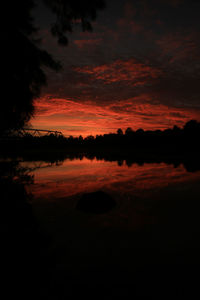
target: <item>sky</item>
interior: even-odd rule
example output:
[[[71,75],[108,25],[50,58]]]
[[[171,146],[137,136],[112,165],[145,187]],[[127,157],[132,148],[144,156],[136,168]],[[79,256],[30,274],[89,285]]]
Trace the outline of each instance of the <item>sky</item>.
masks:
[[[164,129],[177,125],[181,127],[190,119],[200,120],[200,23],[199,19],[200,5],[198,0],[107,0],[105,9],[99,12],[96,21],[92,23],[94,32],[82,32],[79,24],[76,25],[73,32],[68,34],[69,43],[66,47],[58,46],[56,39],[52,37],[49,28],[54,18],[42,4],[38,5],[33,12],[35,22],[40,28],[38,34],[42,39],[40,47],[51,53],[53,57],[61,62],[63,67],[59,72],[46,70],[48,85],[43,88],[40,97],[35,100],[36,113],[31,122],[32,127],[42,129],[59,130],[65,135],[81,136],[95,135],[114,132],[119,128],[125,130],[128,126],[135,130],[142,128],[146,130]]]

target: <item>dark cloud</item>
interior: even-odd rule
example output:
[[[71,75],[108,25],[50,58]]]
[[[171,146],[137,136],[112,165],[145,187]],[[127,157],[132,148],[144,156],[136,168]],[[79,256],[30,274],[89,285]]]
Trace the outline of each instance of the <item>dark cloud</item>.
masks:
[[[116,120],[130,120],[125,124],[130,125],[131,114],[135,111],[137,118],[137,123],[142,126],[142,122],[150,124],[159,123],[161,127],[176,120],[179,124],[186,119],[192,116],[198,117],[200,106],[200,91],[199,87],[200,69],[200,28],[199,15],[200,5],[199,1],[173,0],[165,0],[161,1],[155,0],[108,0],[106,10],[100,14],[98,19],[93,25],[94,33],[83,33],[77,30],[69,36],[69,47],[58,47],[56,43],[47,30],[50,19],[48,15],[46,23],[40,12],[38,22],[41,26],[41,32],[43,39],[42,47],[47,48],[63,65],[63,70],[59,73],[48,72],[49,84],[43,91],[42,96],[51,95],[51,97],[64,99],[69,100],[78,105],[89,103],[95,107],[107,107],[110,117],[110,111],[117,113]],[[157,117],[162,110],[162,118]],[[106,114],[105,109],[101,114]],[[111,126],[108,121],[107,126]]]

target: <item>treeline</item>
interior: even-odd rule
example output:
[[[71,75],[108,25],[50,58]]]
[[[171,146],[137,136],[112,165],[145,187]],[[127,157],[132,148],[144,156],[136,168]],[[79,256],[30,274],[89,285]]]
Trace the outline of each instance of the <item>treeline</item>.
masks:
[[[145,148],[143,147],[152,148],[162,146],[170,147],[171,146],[181,146],[192,147],[198,145],[200,134],[200,123],[195,120],[190,120],[181,128],[175,125],[172,129],[159,130],[155,130],[155,131],[139,129],[135,131],[129,127],[123,133],[122,129],[118,129],[116,133],[112,133],[101,135],[93,136],[89,136],[84,139],[81,136],[78,138],[69,137],[67,140],[69,144],[75,144],[79,145],[82,144],[88,146],[117,146],[121,148],[134,146],[136,148]]]
[[[7,158],[11,157],[16,159],[23,158],[23,160],[40,161],[44,161],[57,164],[61,163],[66,159],[82,159],[85,157],[91,160],[95,159],[109,161],[117,161],[119,166],[125,164],[130,167],[134,164],[142,165],[145,163],[162,163],[172,164],[176,167],[183,163],[187,171],[195,171],[200,170],[200,148],[199,144],[200,132],[200,123],[192,119],[181,128],[175,126],[171,129],[150,131],[145,131],[141,129],[135,131],[129,128],[124,132],[120,129],[115,133],[94,136],[82,137],[68,137],[58,134],[51,134],[38,137],[27,134],[23,137],[15,139],[9,138],[1,143],[0,153],[2,157]]]
[[[81,136],[77,137],[69,136],[71,137],[66,137],[62,135],[52,134],[46,135],[39,137],[34,137],[30,134],[25,135],[23,139],[27,141],[31,141],[31,140],[44,142],[45,143],[59,143],[69,145],[75,145],[79,146],[83,145],[87,146],[98,145],[117,145],[122,147],[126,144],[130,145],[132,144],[136,146],[144,145],[150,147],[154,145],[164,144],[168,145],[172,144],[176,144],[190,142],[193,144],[197,142],[200,135],[200,123],[195,120],[190,120],[181,128],[175,125],[172,129],[159,130],[155,130],[155,131],[139,129],[135,131],[130,127],[125,130],[124,133],[122,129],[118,129],[116,133],[112,133],[101,135],[96,135],[95,137],[91,135],[84,138]]]
[[[33,136],[27,132],[22,138],[14,139],[16,145],[22,145],[25,147],[31,146],[43,147],[47,147],[50,149],[53,147],[61,148],[86,149],[101,149],[110,148],[121,151],[124,150],[142,149],[142,151],[153,149],[155,151],[161,149],[168,151],[180,150],[180,151],[184,149],[191,150],[199,149],[200,127],[200,123],[195,120],[190,120],[181,128],[175,125],[172,129],[158,130],[153,130],[155,131],[139,129],[135,131],[128,127],[124,133],[122,129],[118,129],[116,133],[112,133],[101,135],[96,135],[95,137],[91,135],[84,138],[81,136],[77,137],[69,136],[71,137],[66,137],[60,134],[54,134],[52,133],[48,135],[38,136]],[[6,144],[12,144],[12,139],[6,141]]]

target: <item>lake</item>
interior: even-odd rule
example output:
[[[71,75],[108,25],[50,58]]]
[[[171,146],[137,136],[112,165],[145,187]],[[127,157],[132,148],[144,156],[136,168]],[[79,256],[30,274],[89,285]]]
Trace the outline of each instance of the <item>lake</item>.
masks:
[[[164,190],[169,189],[182,190],[199,182],[200,176],[200,171],[194,172],[187,172],[184,166],[181,163],[178,167],[174,167],[173,164],[159,163],[145,163],[140,165],[136,163],[128,166],[125,161],[115,162],[110,162],[102,160],[84,158],[80,159],[67,159],[63,162],[53,163],[46,163],[41,161],[37,162],[21,162],[21,166],[29,169],[34,178],[34,184],[31,188],[34,198],[49,201],[56,201],[57,199],[66,198],[79,195],[86,192],[90,192],[98,190],[104,190],[115,195],[118,199],[127,198],[143,197],[152,194],[156,195]]]
[[[150,296],[154,295],[158,296],[165,290],[165,294],[181,295],[195,288],[195,283],[198,278],[194,274],[198,270],[200,243],[199,239],[200,227],[199,213],[200,209],[200,171],[188,172],[183,164],[176,165],[163,163],[128,163],[124,161],[109,161],[93,159],[89,159],[83,156],[79,159],[66,159],[62,162],[52,163],[41,161],[26,161],[20,160],[20,165],[33,179],[32,184],[25,185],[28,193],[32,195],[30,202],[35,220],[47,243],[45,247],[45,256],[48,260],[49,265],[48,269],[57,297],[62,299],[86,293],[90,297],[98,290],[100,299],[110,299],[117,296],[122,298],[131,295]],[[78,210],[77,206],[82,196],[86,193],[91,193],[101,191],[110,196],[115,202],[115,206],[106,212],[99,214]]]

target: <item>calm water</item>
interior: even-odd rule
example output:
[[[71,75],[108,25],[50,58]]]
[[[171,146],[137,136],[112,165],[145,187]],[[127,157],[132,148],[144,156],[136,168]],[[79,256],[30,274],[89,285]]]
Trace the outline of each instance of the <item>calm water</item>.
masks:
[[[54,164],[50,164],[43,162],[22,162],[21,166],[29,168],[31,173],[34,177],[34,185],[30,187],[30,190],[36,199],[41,199],[41,201],[58,201],[62,198],[68,199],[66,198],[73,196],[77,196],[86,192],[92,192],[98,190],[103,190],[115,195],[117,198],[142,197],[154,194],[154,196],[160,191],[168,189],[174,189],[174,192],[178,190],[184,190],[193,186],[193,189],[200,181],[200,171],[194,172],[187,172],[183,164],[175,168],[172,164],[168,165],[164,163],[147,163],[142,165],[134,164],[127,166],[125,162],[120,165],[116,162],[108,162],[101,160],[82,158],[84,159],[75,159],[73,160],[67,159],[62,163]]]
[[[187,172],[183,165],[176,167],[162,163],[158,164],[154,163],[141,165],[133,164],[129,166],[123,163],[83,159],[67,160],[60,164],[50,165],[44,162],[21,162],[21,166],[28,167],[30,172],[34,177],[34,184],[27,186],[27,190],[33,195],[32,204],[34,215],[41,230],[47,237],[49,242],[47,252],[51,258],[54,280],[64,295],[73,294],[81,284],[87,292],[92,288],[103,290],[104,295],[108,288],[115,296],[119,294],[123,297],[130,288],[137,286],[140,293],[146,295],[146,289],[143,284],[151,290],[154,295],[158,290],[152,277],[152,270],[157,272],[156,282],[165,289],[169,284],[170,277],[170,290],[176,286],[178,295],[183,286],[181,277],[186,278],[194,272],[199,263],[199,254],[200,244],[199,240],[200,226],[199,214],[200,206],[200,172]],[[113,197],[116,202],[115,208],[104,214],[96,215],[78,211],[76,207],[83,193],[98,191],[104,191]]]
[[[33,176],[34,184],[28,185],[27,190],[33,195],[32,204],[39,221],[44,223],[43,226],[55,226],[62,221],[65,223],[65,216],[73,223],[69,226],[77,225],[81,222],[90,229],[96,226],[102,228],[107,227],[131,230],[135,230],[148,224],[159,224],[165,217],[164,223],[171,221],[171,216],[178,212],[177,218],[178,219],[183,209],[186,214],[197,205],[200,200],[200,171],[194,172],[187,172],[183,165],[176,167],[164,163],[158,164],[146,164],[142,165],[134,164],[128,167],[124,162],[120,165],[116,162],[99,161],[95,159],[91,160],[84,158],[71,160],[67,159],[62,163],[53,165],[42,162],[22,162],[21,166],[28,168]],[[76,208],[78,202],[84,193],[99,191],[100,190],[110,194],[116,202],[116,207],[107,213],[99,216],[80,213]],[[59,226],[63,226],[62,231],[65,231],[66,227],[59,224]],[[186,224],[185,220],[181,220],[185,223]]]

